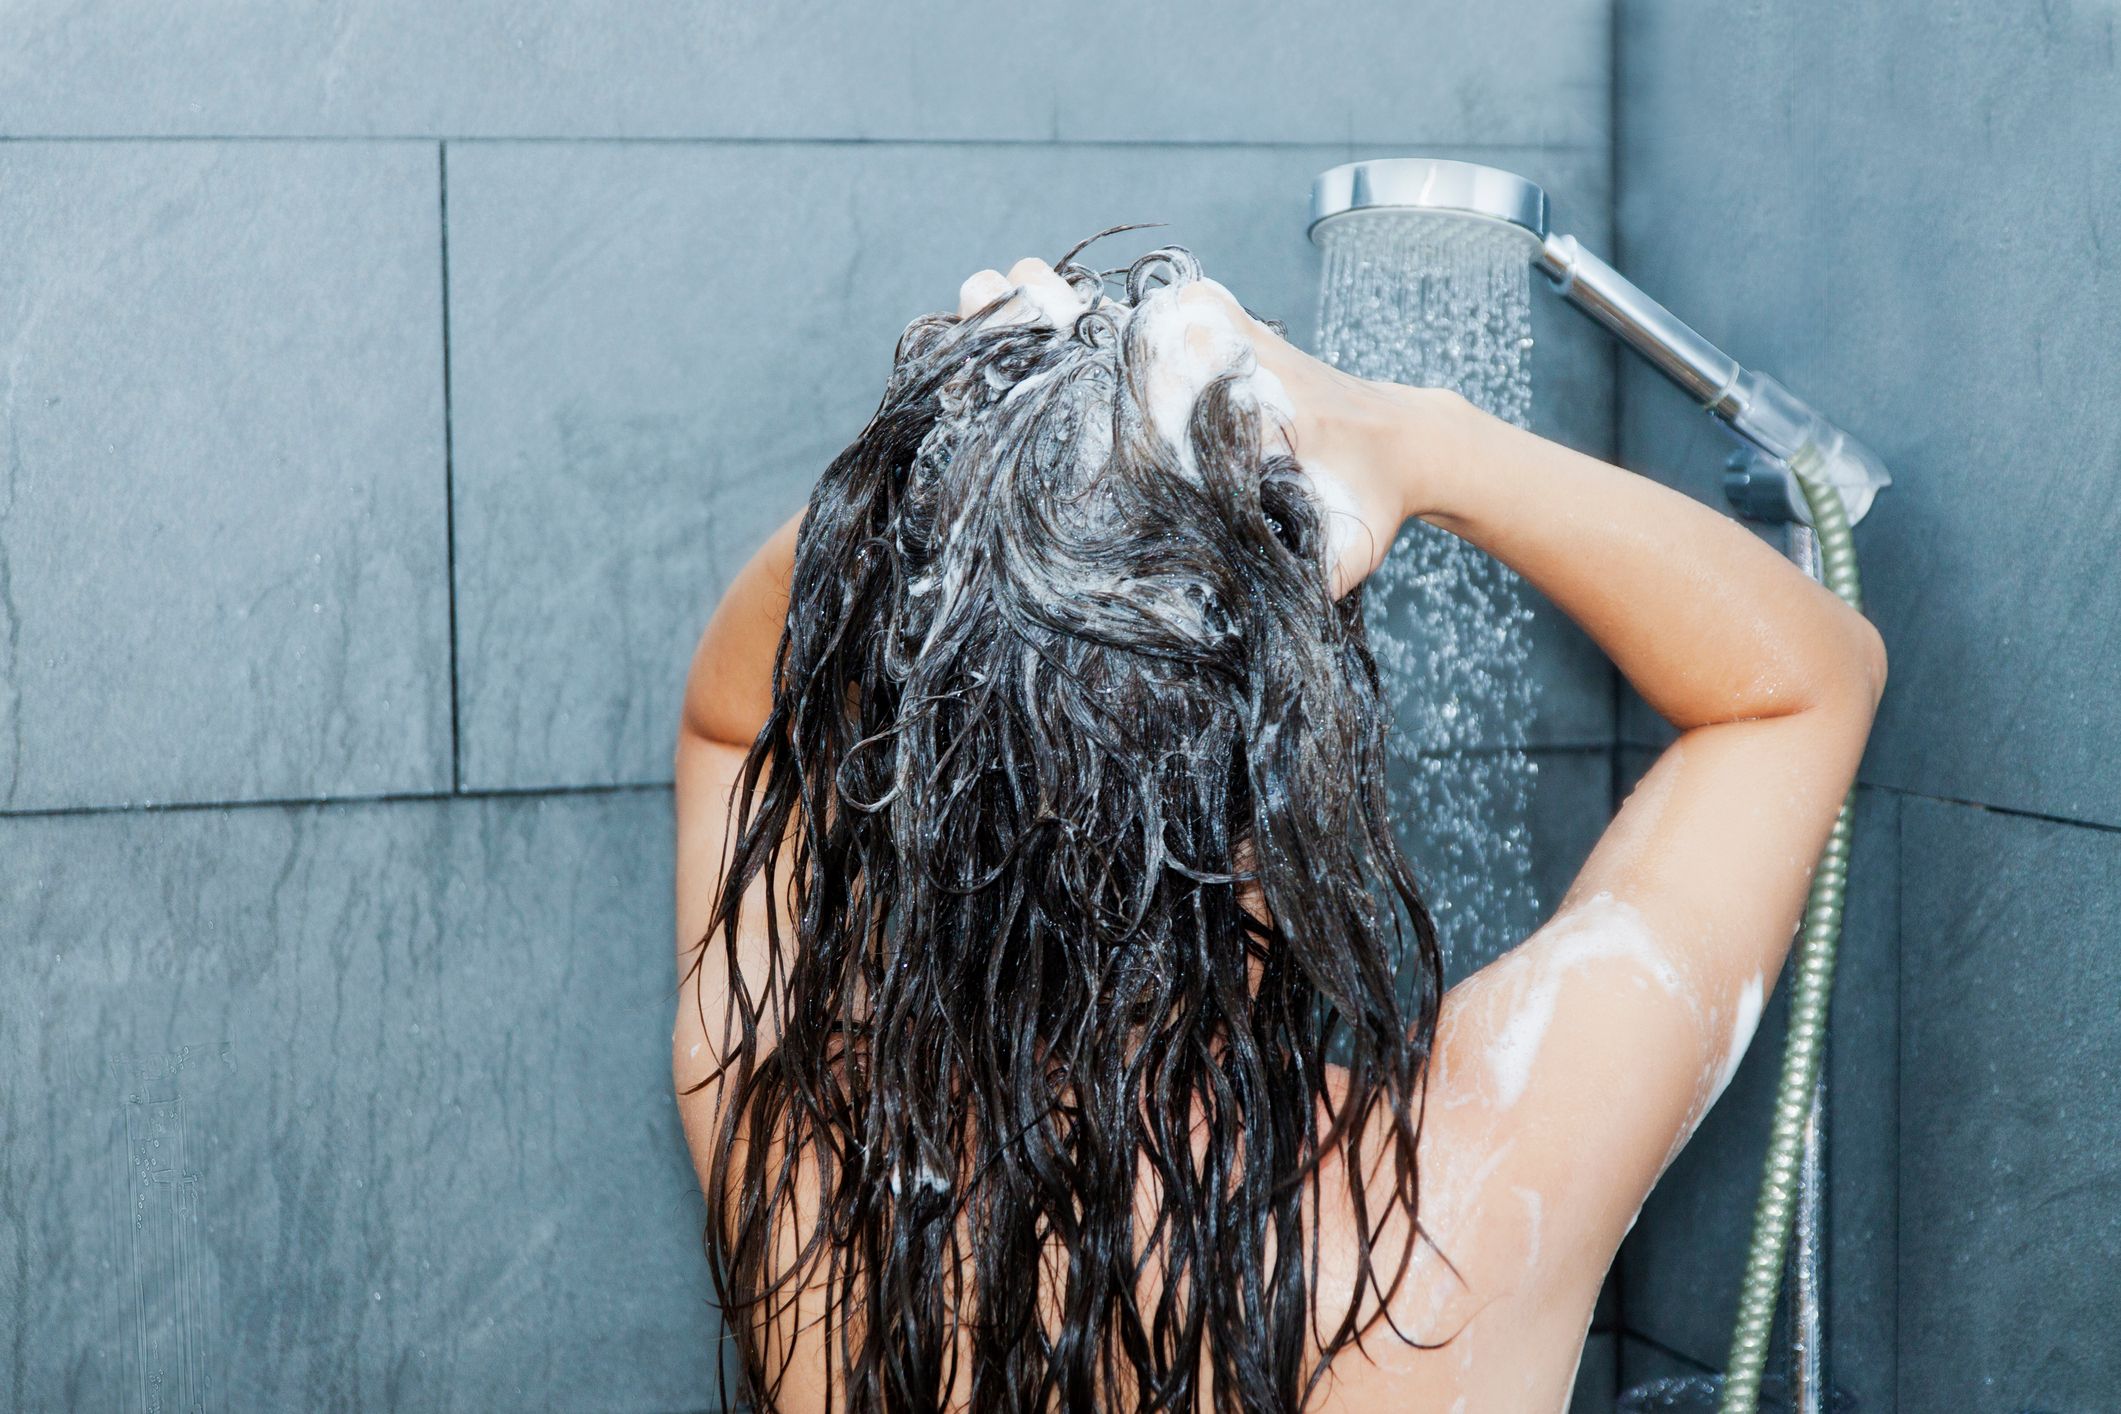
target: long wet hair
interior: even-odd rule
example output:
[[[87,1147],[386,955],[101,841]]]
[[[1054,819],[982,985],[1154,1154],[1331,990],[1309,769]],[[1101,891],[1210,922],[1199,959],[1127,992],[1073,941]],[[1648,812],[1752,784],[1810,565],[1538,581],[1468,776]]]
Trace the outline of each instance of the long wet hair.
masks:
[[[701,948],[724,948],[730,981],[707,1242],[712,1277],[741,1361],[739,1400],[772,1409],[790,1361],[797,1296],[827,1328],[828,1407],[857,1411],[1005,1410],[1200,1409],[1206,1355],[1216,1410],[1300,1410],[1337,1352],[1370,1332],[1412,1257],[1422,1079],[1443,984],[1436,935],[1386,814],[1384,705],[1356,591],[1332,598],[1321,514],[1292,455],[1266,443],[1240,368],[1208,384],[1192,408],[1185,456],[1146,415],[1147,348],[1075,247],[1055,268],[1093,307],[1064,328],[938,313],[908,326],[877,413],[817,482],[801,527],[768,718],[742,766],[723,890]],[[1317,1250],[1303,1241],[1303,1206],[1320,1202],[1320,1159],[1339,1149],[1373,1317],[1313,1309]],[[1124,270],[1128,304],[1168,297],[1200,271],[1188,251],[1167,246]],[[739,900],[763,874],[770,970],[752,986],[737,963]],[[1404,1209],[1407,1250],[1371,1251],[1393,1205]],[[1357,1147],[1386,1170],[1365,1192]],[[1343,1096],[1328,1093],[1328,1059],[1347,1068]]]

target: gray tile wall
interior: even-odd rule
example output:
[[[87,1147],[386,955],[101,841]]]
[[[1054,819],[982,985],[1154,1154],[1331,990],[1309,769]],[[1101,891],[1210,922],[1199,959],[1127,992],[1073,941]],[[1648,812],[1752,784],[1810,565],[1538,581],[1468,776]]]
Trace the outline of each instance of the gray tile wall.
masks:
[[[0,1054],[12,1083],[0,1117],[1,1395],[20,1410],[137,1408],[145,1389],[175,1409],[697,1407],[715,1353],[696,1235],[705,1219],[669,1104],[668,792],[664,791],[52,815],[10,821],[0,904],[12,945],[0,954]]]
[[[2111,393],[2121,372],[2113,295],[2121,270],[2121,96],[2112,5],[1828,6],[1816,0],[1621,0],[1618,29],[1617,243],[1621,267],[1737,357],[1765,368],[1872,444],[1898,477],[1857,535],[1869,606],[1892,651],[1892,677],[1868,760],[1834,1040],[1833,1362],[1835,1377],[1869,1409],[2072,1410],[2121,1406],[2121,1307],[2111,1094],[2121,1039],[2105,921],[2121,906],[2121,782],[2112,691],[2120,665],[2121,418]],[[1684,1190],[1657,1195],[1624,1260],[1625,1326],[1669,1353],[1714,1366],[1726,1354],[1729,1276],[1749,1218],[1765,1111],[1742,1080],[1714,1118],[1739,1133],[1688,1152]],[[1620,385],[1622,459],[1712,501],[1726,442],[1655,375],[1631,368]],[[1636,743],[1662,739],[1639,704],[1628,706],[1620,733]]]
[[[1909,1409],[1961,1404],[2011,1410],[2111,1407],[2121,1396],[2121,1112],[2112,1101],[2121,1055],[2115,1000],[2121,993],[2121,954],[2108,944],[2121,867],[2121,833],[1919,799],[1905,805],[1904,856],[1925,866],[1904,884],[1900,1241],[1898,1251],[1902,1400]],[[1969,1339],[1969,1333],[2006,1330],[2010,1340]]]
[[[6,454],[0,506],[0,1045],[16,1083],[0,1088],[0,1407],[704,1409],[718,1333],[695,1243],[701,1216],[667,1092],[669,745],[687,653],[723,583],[864,417],[898,329],[980,266],[1058,250],[1104,223],[1158,219],[1255,305],[1309,338],[1318,265],[1300,230],[1309,177],[1355,155],[1450,152],[1516,167],[1548,185],[1561,219],[1596,243],[1610,238],[1610,10],[1606,0],[1166,8],[1150,32],[1134,7],[657,3],[614,14],[582,3],[195,8],[27,0],[9,7],[0,57],[0,312]],[[1583,640],[1549,612],[1539,622],[1535,858],[1550,897],[1589,847],[1610,798],[1610,678]],[[1539,426],[1595,452],[1613,447],[1611,362],[1598,338],[1550,307],[1537,315]],[[1620,1360],[1610,1301],[1584,1359],[1582,1408],[1609,1407]]]
[[[6,468],[0,484],[0,807],[16,809],[432,791],[450,785],[449,599],[438,174],[433,144],[14,142],[0,150],[0,338],[6,349]]]

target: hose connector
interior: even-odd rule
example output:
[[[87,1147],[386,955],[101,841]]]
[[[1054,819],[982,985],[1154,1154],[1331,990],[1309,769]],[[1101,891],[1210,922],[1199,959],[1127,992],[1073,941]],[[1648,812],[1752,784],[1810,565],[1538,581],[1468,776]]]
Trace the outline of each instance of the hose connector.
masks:
[[[1753,370],[1741,370],[1711,411],[1717,413],[1743,445],[1731,457],[1725,479],[1726,495],[1740,515],[1757,520],[1814,523],[1807,497],[1790,469],[1793,463],[1803,466],[1806,476],[1838,491],[1852,526],[1866,515],[1878,491],[1891,484],[1891,476],[1881,460],[1864,444],[1823,417],[1770,376]]]

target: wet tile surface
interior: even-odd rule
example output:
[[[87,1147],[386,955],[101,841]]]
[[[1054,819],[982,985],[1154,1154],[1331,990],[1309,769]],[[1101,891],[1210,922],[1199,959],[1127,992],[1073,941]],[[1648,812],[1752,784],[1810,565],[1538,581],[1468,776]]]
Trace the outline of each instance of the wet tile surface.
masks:
[[[1935,802],[1908,801],[1903,826],[1906,857],[1922,864],[1905,879],[1900,1131],[1899,1394],[1901,1408],[2087,1409],[2109,1407],[2121,1387],[2121,1229],[2121,1116],[2111,1100],[2121,1054],[2113,1007],[2121,982],[2110,922],[2121,901],[2121,835]]]
[[[136,1407],[153,1390],[172,1408],[687,1408],[707,1403],[715,1329],[698,1239],[703,1216],[669,1092],[671,941],[667,793],[644,791],[550,799],[135,813],[1,821],[0,934],[17,943],[0,958],[0,1056],[17,1079],[0,1096],[0,1307],[15,1313],[0,1347],[0,1404],[19,1409]]]
[[[1707,1408],[1714,1406],[1669,1402],[1681,1397],[1676,1391],[1700,1389],[1700,1380],[1713,1374],[1707,1365],[1689,1360],[1633,1335],[1623,1335],[1617,1344],[1621,1408],[1646,1410]]]
[[[0,810],[429,790],[450,782],[448,597],[437,159],[432,145],[12,143],[0,149],[0,309],[6,313],[5,463],[0,468]]]

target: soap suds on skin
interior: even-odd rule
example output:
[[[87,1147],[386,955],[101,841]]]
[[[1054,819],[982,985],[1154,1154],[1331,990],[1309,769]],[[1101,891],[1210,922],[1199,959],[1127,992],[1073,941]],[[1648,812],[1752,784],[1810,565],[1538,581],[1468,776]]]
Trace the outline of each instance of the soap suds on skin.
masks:
[[[1462,1307],[1472,1288],[1441,1258],[1475,1237],[1482,1217],[1491,1207],[1490,1190],[1515,1144],[1506,1138],[1482,1150],[1443,1155],[1421,1173],[1422,1238],[1409,1273],[1420,1300],[1403,1297],[1398,1312],[1404,1328],[1424,1342],[1449,1337],[1475,1313]]]
[[[1528,1269],[1537,1270],[1540,1258],[1543,1212],[1543,1197],[1537,1190],[1522,1186],[1514,1186],[1513,1191],[1526,1208],[1527,1255],[1526,1264]]]
[[[1507,1109],[1521,1097],[1529,1083],[1541,1045],[1550,1026],[1563,982],[1576,969],[1598,961],[1621,960],[1637,964],[1641,976],[1668,994],[1692,1000],[1684,982],[1635,908],[1603,892],[1551,920],[1527,947],[1501,964],[1506,968],[1528,970],[1508,1016],[1489,1043],[1487,1058],[1494,1107]]]
[[[1500,1033],[1492,1040],[1488,1053],[1489,1064],[1496,1088],[1494,1103],[1503,1109],[1513,1105],[1527,1087],[1538,1050],[1551,1021],[1559,979],[1542,978],[1531,994],[1512,1014]]]
[[[1744,983],[1738,996],[1728,1051],[1708,1095],[1704,1110],[1716,1101],[1727,1087],[1743,1059],[1758,1025],[1764,1006],[1764,984],[1760,974],[1756,973]]]

